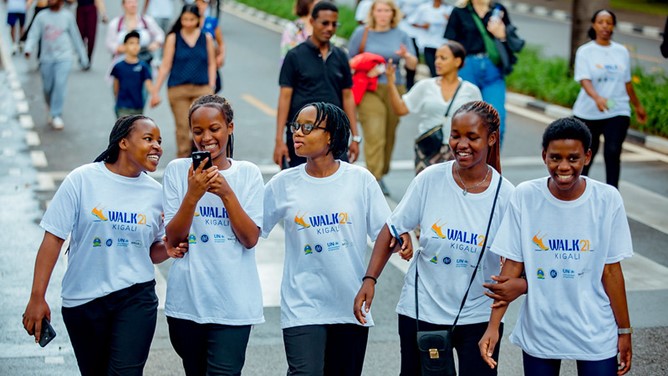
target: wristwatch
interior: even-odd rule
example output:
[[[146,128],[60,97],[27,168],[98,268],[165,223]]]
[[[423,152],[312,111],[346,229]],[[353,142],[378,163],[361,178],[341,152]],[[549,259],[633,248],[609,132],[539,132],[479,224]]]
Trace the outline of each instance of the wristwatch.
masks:
[[[352,136],[352,141],[354,142],[361,143],[362,141],[362,136],[360,135],[355,135],[357,136]]]
[[[628,334],[632,334],[633,332],[633,328],[629,327],[630,328],[618,328],[618,333],[619,335]]]

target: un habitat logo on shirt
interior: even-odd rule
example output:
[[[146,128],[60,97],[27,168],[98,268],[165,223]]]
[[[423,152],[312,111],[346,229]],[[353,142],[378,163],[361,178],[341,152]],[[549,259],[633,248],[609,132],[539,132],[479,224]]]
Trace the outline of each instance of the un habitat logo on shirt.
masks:
[[[138,226],[144,226],[151,227],[151,225],[147,223],[147,219],[146,214],[113,210],[103,210],[99,204],[91,210],[91,214],[94,218],[94,222],[107,222],[112,224],[112,230],[136,232],[138,230]]]
[[[594,252],[591,248],[591,241],[586,239],[551,238],[546,238],[546,234],[541,236],[541,232],[539,230],[532,238],[532,242],[535,246],[534,251],[541,252],[553,252],[554,256],[554,259],[569,260],[580,260],[581,254],[587,252]]]
[[[346,212],[339,212],[324,214],[318,214],[307,217],[307,213],[306,212],[302,214],[298,211],[294,218],[294,222],[297,226],[297,230],[299,231],[307,229],[315,229],[317,234],[323,234],[339,232],[341,225],[351,225],[352,222],[348,213]]]

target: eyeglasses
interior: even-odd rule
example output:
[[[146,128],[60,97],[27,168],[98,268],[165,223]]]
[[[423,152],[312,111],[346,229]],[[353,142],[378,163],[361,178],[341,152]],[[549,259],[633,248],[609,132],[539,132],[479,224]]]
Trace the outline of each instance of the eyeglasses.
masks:
[[[303,134],[304,135],[308,135],[315,129],[325,129],[325,127],[319,127],[311,123],[308,123],[302,124],[295,122],[293,122],[289,124],[291,132],[295,133],[301,129]]]
[[[321,25],[325,27],[329,27],[331,25],[335,28],[339,27],[341,24],[340,22],[334,21],[318,21]]]

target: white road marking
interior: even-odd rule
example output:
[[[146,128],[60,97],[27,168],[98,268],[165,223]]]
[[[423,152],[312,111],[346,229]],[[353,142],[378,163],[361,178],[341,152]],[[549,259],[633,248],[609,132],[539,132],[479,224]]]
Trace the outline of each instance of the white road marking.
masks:
[[[25,139],[28,146],[38,146],[41,144],[39,134],[36,132],[32,131],[28,131],[27,133],[26,131]]]
[[[43,168],[48,166],[48,164],[46,156],[44,152],[40,150],[34,150],[36,151],[31,151],[30,154],[33,166],[39,168]]]
[[[19,115],[19,119],[18,117],[19,122],[24,129],[30,129],[34,128],[34,122],[31,116],[23,114],[24,115]]]
[[[241,94],[241,98],[261,111],[270,117],[276,117],[277,114],[276,109],[266,104],[257,98],[249,94]]]

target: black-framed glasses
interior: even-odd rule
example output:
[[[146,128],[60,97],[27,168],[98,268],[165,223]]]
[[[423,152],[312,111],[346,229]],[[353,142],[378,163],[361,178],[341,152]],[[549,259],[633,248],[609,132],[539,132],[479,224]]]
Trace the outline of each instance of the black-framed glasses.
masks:
[[[326,27],[333,26],[334,28],[338,28],[341,24],[340,22],[336,21],[331,21],[327,20],[325,21],[318,21],[322,26]]]
[[[310,123],[306,123],[302,124],[295,122],[293,122],[289,124],[291,132],[295,133],[301,129],[303,134],[304,135],[308,135],[315,129],[325,129],[325,127],[319,127],[314,124]]]

